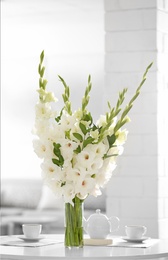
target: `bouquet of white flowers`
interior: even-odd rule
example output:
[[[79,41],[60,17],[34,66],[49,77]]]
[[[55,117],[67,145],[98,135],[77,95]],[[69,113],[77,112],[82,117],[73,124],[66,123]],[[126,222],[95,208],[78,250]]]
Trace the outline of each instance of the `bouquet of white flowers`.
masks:
[[[73,112],[71,108],[70,95],[70,90],[63,78],[59,76],[60,81],[63,83],[64,89],[63,98],[64,106],[60,112],[52,110],[51,102],[58,102],[54,95],[46,90],[47,80],[43,78],[44,76],[45,67],[42,65],[44,57],[44,50],[40,56],[40,61],[38,71],[40,76],[39,81],[39,101],[36,106],[36,116],[35,120],[34,133],[38,138],[33,141],[34,149],[36,153],[43,161],[41,166],[42,170],[42,176],[45,182],[53,191],[57,197],[64,197],[64,201],[73,205],[75,197],[84,200],[88,195],[92,195],[96,196],[101,195],[101,190],[111,177],[112,173],[116,166],[116,160],[117,156],[122,154],[123,150],[123,145],[127,138],[127,130],[122,128],[126,123],[130,121],[128,114],[133,105],[134,100],[138,97],[141,88],[146,79],[146,75],[152,63],[148,66],[143,76],[142,80],[133,97],[123,110],[121,106],[124,100],[127,89],[124,89],[119,95],[116,106],[112,107],[108,101],[109,110],[103,117],[102,114],[96,123],[94,123],[91,113],[86,109],[90,98],[89,94],[92,86],[91,81],[91,76],[88,77],[88,83],[82,101],[81,108]]]
[[[63,196],[65,203],[65,246],[69,247],[74,246],[83,247],[83,230],[82,203],[88,195],[92,195],[96,196],[101,195],[101,190],[109,180],[116,165],[116,160],[117,156],[122,154],[123,150],[123,145],[127,138],[127,129],[121,129],[129,120],[128,113],[132,107],[133,103],[140,93],[141,88],[146,79],[146,75],[152,63],[147,67],[142,80],[133,97],[123,110],[121,107],[124,101],[127,88],[120,93],[115,108],[108,102],[109,111],[105,115],[100,117],[95,124],[91,114],[87,109],[90,97],[89,95],[92,87],[91,80],[91,76],[88,77],[88,83],[82,101],[81,108],[73,112],[71,107],[70,96],[70,90],[63,78],[59,76],[60,81],[63,83],[64,89],[63,97],[64,105],[60,112],[55,111],[50,104],[57,101],[54,94],[46,90],[47,81],[44,77],[45,66],[43,66],[44,54],[44,50],[40,56],[40,61],[38,71],[40,76],[39,81],[39,101],[36,106],[36,116],[34,129],[34,133],[38,138],[34,140],[34,149],[36,153],[43,161],[41,166],[42,170],[42,176],[45,183],[51,188],[58,198]]]

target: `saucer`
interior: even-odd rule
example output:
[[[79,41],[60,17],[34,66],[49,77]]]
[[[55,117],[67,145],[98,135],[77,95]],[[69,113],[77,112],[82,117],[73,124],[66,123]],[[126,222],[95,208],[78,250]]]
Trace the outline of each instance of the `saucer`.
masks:
[[[128,242],[136,242],[134,243],[142,242],[148,239],[150,238],[148,237],[143,237],[138,239],[137,237],[137,239],[135,238],[136,239],[127,237],[122,237],[122,239],[127,241]]]
[[[17,238],[24,240],[26,242],[37,242],[45,238],[45,236],[40,236],[36,238],[28,238],[24,236],[20,236]]]

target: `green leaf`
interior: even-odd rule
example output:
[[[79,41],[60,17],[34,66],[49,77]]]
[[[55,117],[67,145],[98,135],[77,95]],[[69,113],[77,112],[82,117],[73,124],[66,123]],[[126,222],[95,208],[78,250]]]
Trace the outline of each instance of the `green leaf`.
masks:
[[[95,125],[93,125],[92,130],[93,131],[98,130],[96,129],[100,129]]]
[[[45,67],[42,67],[41,71],[40,69],[40,73],[41,79],[43,77],[45,69]]]
[[[41,64],[39,64],[38,68],[38,72],[40,75],[41,68]]]
[[[86,126],[80,122],[79,125],[80,128],[83,134],[86,135],[87,131]]]
[[[43,82],[42,78],[39,78],[39,86],[40,88],[43,87]]]
[[[61,154],[59,149],[55,149],[55,147],[53,151],[55,155],[59,158],[60,154]]]
[[[73,136],[81,142],[83,141],[83,139],[82,135],[81,135],[78,133],[73,133]]]
[[[53,142],[55,143],[53,143],[54,149],[53,150],[54,154],[59,158],[57,159],[53,158],[52,160],[54,164],[58,165],[59,166],[63,166],[64,162],[64,159],[61,153],[60,147],[62,146],[58,143]]]
[[[40,55],[40,63],[42,63],[44,58],[44,50],[43,50]]]
[[[83,146],[84,147],[86,147],[88,144],[93,143],[93,142],[95,139],[89,136],[85,141],[84,139]]]
[[[59,116],[55,118],[56,122],[59,122],[61,118],[63,111],[63,109],[62,109]]]
[[[75,153],[77,154],[81,152],[81,148],[79,144],[78,147],[74,150],[74,154]]]
[[[85,121],[89,122],[90,120],[90,126],[92,124],[93,120],[93,119],[90,112],[88,112],[88,113],[83,115],[82,120]]]
[[[62,188],[66,183],[67,182],[62,182],[61,185]]]
[[[96,174],[92,174],[91,177],[91,178],[95,178],[96,176]]]
[[[59,159],[61,166],[64,164],[64,159],[62,155],[60,153]]]
[[[53,163],[60,167],[61,165],[60,166],[60,161],[54,158],[52,160]]]
[[[45,79],[43,81],[43,88],[45,89],[46,86],[48,81]]]
[[[105,154],[103,158],[104,159],[112,157],[114,157],[118,156],[118,154],[114,154],[110,155]]]
[[[116,140],[116,136],[114,134],[110,136],[108,135],[107,137],[109,145],[109,148],[111,148],[113,144],[114,144]]]
[[[58,149],[62,146],[58,143],[55,143],[54,141],[53,145],[55,149]]]
[[[70,131],[72,130],[67,130],[69,131],[65,131],[65,136],[66,138],[70,139]]]
[[[56,122],[58,123],[60,121],[61,117],[59,116],[55,118]]]

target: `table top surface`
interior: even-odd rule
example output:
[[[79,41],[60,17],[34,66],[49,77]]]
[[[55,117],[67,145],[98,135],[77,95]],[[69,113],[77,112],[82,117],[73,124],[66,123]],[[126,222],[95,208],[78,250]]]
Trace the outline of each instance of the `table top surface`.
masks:
[[[124,247],[102,246],[85,246],[82,248],[73,248],[69,249],[64,246],[64,235],[60,234],[56,235],[50,235],[43,235],[47,239],[56,240],[57,243],[51,245],[47,245],[38,247],[32,247],[12,246],[0,245],[0,251],[1,259],[17,259],[36,260],[40,259],[44,260],[73,259],[86,259],[84,258],[91,259],[114,259],[112,260],[125,259],[157,259],[161,258],[168,259],[168,240],[159,240],[153,245],[147,248],[134,248]],[[14,239],[19,237],[17,236],[2,236],[0,241],[9,241],[13,238]],[[116,237],[112,238],[113,240],[117,239]]]

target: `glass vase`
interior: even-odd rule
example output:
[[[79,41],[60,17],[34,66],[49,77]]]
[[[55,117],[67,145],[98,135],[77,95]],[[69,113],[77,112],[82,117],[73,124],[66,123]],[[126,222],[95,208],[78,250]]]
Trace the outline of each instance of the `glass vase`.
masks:
[[[65,247],[83,247],[83,201],[76,197],[75,197],[73,201],[74,205],[73,207],[70,203],[65,203],[65,236],[64,241]]]

